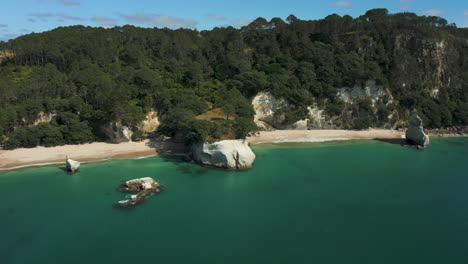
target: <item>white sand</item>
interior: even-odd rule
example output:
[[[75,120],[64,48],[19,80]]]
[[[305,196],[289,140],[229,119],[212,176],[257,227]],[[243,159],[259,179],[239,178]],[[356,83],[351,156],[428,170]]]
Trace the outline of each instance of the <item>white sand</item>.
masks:
[[[384,139],[397,139],[404,135],[404,132],[395,130],[375,129],[370,129],[368,130],[359,131],[349,130],[285,130],[267,131],[263,131],[257,136],[249,137],[248,140],[250,144],[268,143],[291,142],[319,142],[335,140],[358,139],[373,139],[377,138]]]
[[[143,141],[145,142],[129,142],[117,144],[98,142],[88,144],[76,145],[69,145],[47,148],[43,147],[29,148],[23,148],[12,150],[0,150],[0,170],[25,167],[30,166],[41,166],[51,164],[58,164],[65,163],[65,158],[67,155],[80,162],[88,162],[113,159],[125,159],[145,156],[149,156],[158,154],[157,149],[166,151],[172,148],[174,144],[165,142]]]

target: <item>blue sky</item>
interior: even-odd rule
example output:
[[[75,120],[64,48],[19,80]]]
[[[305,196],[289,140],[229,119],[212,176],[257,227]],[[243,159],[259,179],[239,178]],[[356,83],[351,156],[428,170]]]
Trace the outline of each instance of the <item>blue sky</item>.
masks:
[[[468,27],[468,0],[355,0],[340,0],[336,1],[320,0],[239,0],[231,1],[197,0],[193,1],[171,0],[0,0],[0,40],[7,40],[23,34],[46,31],[60,26],[81,25],[111,27],[117,25],[129,24],[146,27],[195,28],[200,30],[229,25],[240,27],[261,16],[267,19],[278,17],[285,19],[288,15],[293,14],[297,17],[305,20],[322,18],[330,14],[349,15],[356,17],[373,8],[386,8],[392,13],[404,11],[413,12],[420,15],[436,15],[444,17],[451,23],[455,23],[460,27]]]

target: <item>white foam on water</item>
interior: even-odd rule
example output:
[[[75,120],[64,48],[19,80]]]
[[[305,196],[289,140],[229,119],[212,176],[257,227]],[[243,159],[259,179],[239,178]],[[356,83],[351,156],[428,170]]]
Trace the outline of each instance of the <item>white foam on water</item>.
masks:
[[[352,140],[351,138],[333,137],[318,137],[320,138],[315,137],[313,138],[301,138],[285,139],[272,141],[271,143],[316,143],[334,141],[339,141]]]
[[[159,155],[156,154],[154,155],[145,156],[134,158],[134,160],[137,160],[149,158],[154,157]]]
[[[6,171],[18,169],[30,167],[36,167],[52,165],[63,164],[66,162],[50,162],[48,163],[39,163],[24,165],[19,166],[10,168],[0,168],[0,171]]]

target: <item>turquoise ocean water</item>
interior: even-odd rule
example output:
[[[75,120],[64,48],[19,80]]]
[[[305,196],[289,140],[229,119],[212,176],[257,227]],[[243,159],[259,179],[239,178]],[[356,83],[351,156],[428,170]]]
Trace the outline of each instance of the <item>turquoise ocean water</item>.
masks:
[[[468,263],[468,138],[434,138],[426,151],[419,151],[394,145],[365,140],[335,143],[280,145],[267,145],[254,148],[257,157],[254,169],[239,172],[209,169],[174,158],[154,157],[145,159],[84,164],[78,174],[70,175],[55,166],[0,173],[0,264],[19,263],[213,263],[412,263]],[[119,210],[112,206],[126,195],[115,190],[122,181],[139,177],[153,177],[165,185],[163,194],[151,197],[143,204],[131,210]]]

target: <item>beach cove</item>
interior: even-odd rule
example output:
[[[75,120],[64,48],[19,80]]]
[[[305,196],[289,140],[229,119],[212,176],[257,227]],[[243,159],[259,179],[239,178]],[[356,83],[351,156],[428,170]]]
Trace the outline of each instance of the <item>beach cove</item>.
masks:
[[[184,153],[184,148],[182,144],[173,142],[169,140],[161,141],[152,141],[147,140],[140,142],[128,142],[116,144],[100,142],[78,145],[69,145],[47,148],[43,147],[29,148],[23,148],[12,150],[0,150],[0,171],[30,167],[63,164],[66,156],[70,156],[79,161],[89,163],[89,162],[106,161],[115,159],[119,160],[158,155],[159,154]],[[247,138],[250,145],[265,143],[278,143],[291,141],[302,142],[319,142],[356,139],[399,139],[405,133],[400,131],[379,129],[370,129],[361,131],[345,130],[288,130],[262,131],[258,135]]]

